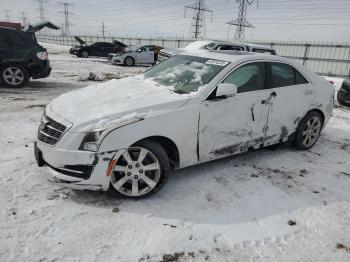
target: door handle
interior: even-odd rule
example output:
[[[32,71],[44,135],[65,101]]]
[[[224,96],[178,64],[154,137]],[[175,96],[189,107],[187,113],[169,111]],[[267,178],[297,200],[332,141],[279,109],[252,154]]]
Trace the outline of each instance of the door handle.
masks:
[[[261,101],[261,104],[266,104],[272,97],[276,97],[277,95],[277,94],[274,90],[271,94],[270,92],[270,97],[268,99],[264,100]]]

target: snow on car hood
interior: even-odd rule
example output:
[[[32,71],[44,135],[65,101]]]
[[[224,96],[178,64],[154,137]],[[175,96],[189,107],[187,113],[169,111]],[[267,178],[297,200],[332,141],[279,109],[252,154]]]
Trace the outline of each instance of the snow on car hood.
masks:
[[[182,95],[175,93],[168,87],[162,86],[155,82],[149,79],[145,79],[141,76],[136,77],[130,77],[118,80],[114,79],[104,83],[90,86],[70,92],[64,94],[53,100],[48,106],[47,110],[73,123],[73,129],[77,132],[85,132],[100,126],[106,122],[111,121],[115,123],[131,117],[140,117],[144,118],[150,115],[180,107],[186,103],[190,99],[189,95]]]

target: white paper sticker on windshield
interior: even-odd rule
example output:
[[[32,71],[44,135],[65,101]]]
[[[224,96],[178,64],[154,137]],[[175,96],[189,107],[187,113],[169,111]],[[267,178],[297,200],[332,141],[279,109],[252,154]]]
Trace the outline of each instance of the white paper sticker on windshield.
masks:
[[[218,60],[209,60],[204,64],[208,64],[222,66],[226,66],[229,62]]]

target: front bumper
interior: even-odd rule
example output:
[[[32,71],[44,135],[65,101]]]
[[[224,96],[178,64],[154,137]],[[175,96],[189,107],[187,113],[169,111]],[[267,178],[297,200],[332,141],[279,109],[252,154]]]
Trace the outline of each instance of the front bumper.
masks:
[[[49,181],[62,186],[75,189],[101,190],[105,191],[109,189],[111,170],[110,165],[115,163],[114,159],[118,159],[123,150],[104,152],[95,152],[75,150],[62,150],[48,145],[38,140],[34,144],[34,150],[35,158],[39,167],[46,166],[49,172]]]
[[[339,102],[340,103],[347,106],[350,106],[350,92],[349,92],[346,90],[341,88],[338,92],[337,97],[337,99]]]

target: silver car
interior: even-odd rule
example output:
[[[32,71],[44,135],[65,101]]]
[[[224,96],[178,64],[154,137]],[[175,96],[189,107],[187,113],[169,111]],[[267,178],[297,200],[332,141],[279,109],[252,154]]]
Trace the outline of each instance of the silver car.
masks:
[[[145,45],[143,46],[131,46],[126,49],[125,52],[121,52],[109,55],[109,59],[112,64],[123,64],[127,66],[132,66],[136,64],[155,64],[156,61],[155,50],[158,47],[154,45]]]

